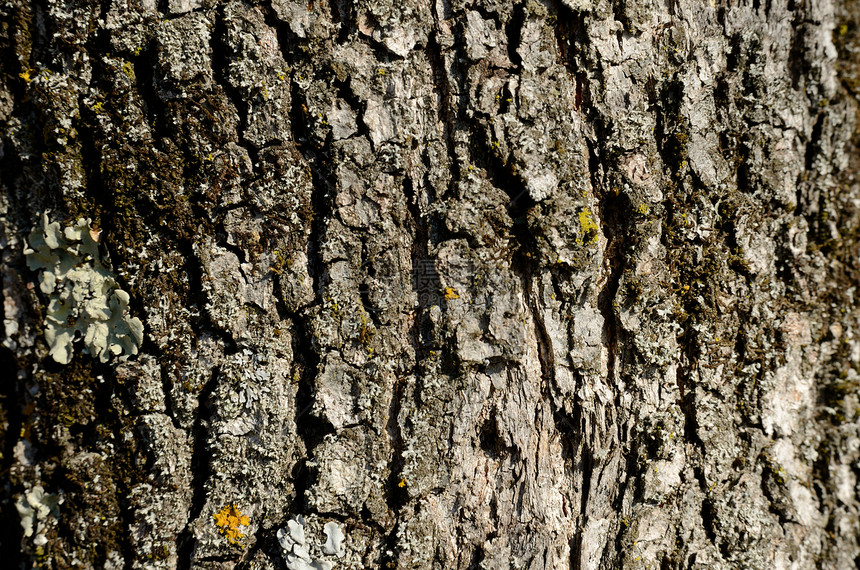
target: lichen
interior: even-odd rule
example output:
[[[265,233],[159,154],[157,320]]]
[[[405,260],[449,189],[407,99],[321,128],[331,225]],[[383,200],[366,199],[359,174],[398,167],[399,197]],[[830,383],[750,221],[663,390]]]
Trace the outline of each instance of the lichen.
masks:
[[[241,543],[241,539],[245,537],[245,534],[241,532],[239,527],[247,527],[250,523],[249,517],[245,516],[234,504],[230,504],[224,506],[219,512],[213,515],[215,523],[218,528],[220,533],[226,537],[231,544],[236,545]]]
[[[85,346],[83,353],[92,355],[105,362],[113,355],[124,359],[137,353],[143,338],[143,324],[138,318],[128,316],[129,295],[120,288],[107,262],[101,259],[98,244],[99,233],[92,228],[90,220],[80,219],[73,225],[61,230],[59,222],[50,222],[46,211],[42,216],[42,223],[29,234],[29,245],[24,251],[29,269],[39,272],[40,289],[49,299],[45,327],[45,337],[50,347],[49,353],[56,362],[68,365],[73,355],[73,343],[78,336],[83,339]]]
[[[593,221],[589,208],[584,208],[580,210],[578,215],[581,232],[581,236],[577,239],[578,245],[588,244],[592,244],[598,241],[598,237],[600,229],[598,225]]]
[[[341,527],[336,522],[327,522],[323,528],[327,538],[326,543],[321,547],[324,554],[340,557],[344,556],[344,548],[343,543],[345,539],[345,536]]]
[[[300,515],[287,522],[287,527],[279,530],[277,536],[287,568],[291,570],[331,570],[335,567],[333,562],[322,559],[323,556],[335,556],[340,559],[345,553],[344,542],[345,536],[341,527],[335,522],[327,522],[323,529],[327,539],[324,544],[320,545],[308,540],[305,535],[306,519]]]
[[[25,537],[36,535],[33,541],[38,548],[45,545],[47,541],[45,534],[47,516],[52,515],[56,518],[59,514],[58,507],[62,501],[59,496],[45,493],[42,486],[37,485],[23,495],[16,501],[15,505],[20,517]]]

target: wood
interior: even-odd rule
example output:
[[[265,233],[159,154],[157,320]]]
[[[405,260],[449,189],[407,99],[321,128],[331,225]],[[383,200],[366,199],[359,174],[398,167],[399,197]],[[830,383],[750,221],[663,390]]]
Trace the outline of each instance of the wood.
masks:
[[[857,100],[860,9],[855,1],[529,0],[515,3],[406,0],[321,1],[115,0],[103,3],[7,0],[0,7],[0,241],[4,319],[0,413],[3,477],[0,552],[10,567],[149,569],[437,568],[441,569],[854,568],[860,559],[858,387],[860,380]],[[145,333],[140,355],[101,363],[77,349],[67,366],[50,360],[42,333],[46,301],[24,259],[25,238],[47,210],[66,226],[88,217]]]

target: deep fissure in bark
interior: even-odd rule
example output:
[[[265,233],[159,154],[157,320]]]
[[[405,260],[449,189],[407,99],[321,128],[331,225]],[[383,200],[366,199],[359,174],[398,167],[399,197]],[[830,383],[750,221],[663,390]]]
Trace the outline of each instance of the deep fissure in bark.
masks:
[[[7,539],[0,542],[0,555],[10,566],[17,567],[24,564],[23,553],[19,547],[20,542],[23,538],[23,530],[18,513],[14,505],[14,491],[20,491],[11,485],[10,471],[14,460],[14,449],[24,425],[25,416],[22,412],[24,401],[24,394],[20,393],[23,386],[18,377],[13,381],[0,382],[0,430],[2,430],[2,454],[0,458],[0,478],[6,482],[6,490],[0,499],[0,531]],[[0,369],[10,371],[21,368],[10,349],[4,347],[0,347]],[[0,302],[5,303],[5,299],[0,289]]]
[[[299,367],[299,383],[296,395],[296,432],[305,444],[305,455],[293,468],[292,477],[296,492],[295,503],[290,510],[294,514],[308,511],[307,492],[314,480],[314,473],[308,464],[314,458],[314,450],[328,434],[336,433],[334,427],[325,419],[316,417],[311,413],[315,402],[315,380],[320,371],[321,361],[320,347],[312,339],[307,323],[310,313],[307,309],[293,321],[295,331],[294,342],[294,354]],[[325,173],[324,166],[332,163],[331,140],[327,140],[321,149],[315,149],[312,144],[306,97],[298,83],[294,79],[290,85],[291,100],[290,121],[294,143],[310,171],[312,187],[311,198],[314,214],[308,244],[309,273],[313,281],[314,300],[311,306],[321,303],[327,269],[320,256],[326,220],[333,216],[330,192],[335,182]],[[283,24],[277,27],[282,54],[289,65],[296,65],[302,56],[297,48],[298,40]]]
[[[199,518],[207,502],[206,483],[212,475],[212,470],[210,459],[208,420],[211,416],[210,399],[217,385],[221,371],[220,367],[215,367],[212,371],[210,377],[197,395],[197,404],[194,423],[190,434],[192,439],[191,452],[191,467],[192,477],[191,486],[192,494],[188,522],[185,528],[177,537],[177,567],[181,570],[190,570],[196,561],[193,557],[195,542],[192,527],[195,520]]]
[[[311,336],[304,323],[304,319],[295,319],[294,349],[299,377],[299,383],[296,395],[296,415],[295,420],[297,433],[305,444],[305,457],[296,464],[292,473],[296,496],[295,503],[290,510],[294,514],[300,514],[308,509],[306,493],[314,481],[314,473],[308,464],[313,458],[314,449],[322,442],[326,435],[336,433],[334,428],[327,420],[313,416],[312,411],[315,401],[314,381],[319,371],[320,361],[318,349],[311,341]]]
[[[434,15],[434,28],[428,39],[426,50],[427,58],[433,71],[433,83],[437,91],[437,114],[441,118],[444,129],[443,137],[448,151],[449,165],[452,170],[450,182],[451,187],[462,175],[461,170],[462,166],[457,156],[454,138],[454,133],[457,128],[456,116],[454,110],[448,72],[445,67],[445,62],[441,47],[437,38],[439,28]]]

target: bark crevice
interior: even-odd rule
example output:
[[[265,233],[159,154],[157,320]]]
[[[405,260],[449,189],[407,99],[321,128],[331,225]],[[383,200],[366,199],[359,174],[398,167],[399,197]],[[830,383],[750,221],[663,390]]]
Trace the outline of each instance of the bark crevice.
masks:
[[[210,460],[211,456],[209,442],[209,422],[211,418],[210,399],[216,388],[221,371],[220,367],[215,367],[202,390],[198,393],[194,424],[191,430],[191,459],[190,464],[192,473],[191,486],[192,494],[190,504],[188,522],[182,531],[177,537],[177,567],[181,570],[191,570],[199,559],[194,556],[195,538],[192,524],[200,517],[207,502],[207,491],[206,484],[213,472]]]

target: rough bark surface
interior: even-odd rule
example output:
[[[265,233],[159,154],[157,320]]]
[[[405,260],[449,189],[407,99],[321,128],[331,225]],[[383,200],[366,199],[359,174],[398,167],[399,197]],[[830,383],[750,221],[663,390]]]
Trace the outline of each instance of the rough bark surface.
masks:
[[[860,195],[856,113],[860,74],[860,7],[852,0],[525,0],[210,1],[206,0],[3,1],[0,5],[0,210],[3,320],[1,556],[20,567],[269,569],[296,568],[708,568],[854,568],[860,559],[858,394],[860,362]],[[79,351],[66,366],[51,360],[43,334],[46,300],[24,258],[25,239],[44,211],[65,225],[89,217],[146,334],[140,355],[102,363]],[[215,515],[232,505],[248,518],[232,541]]]

